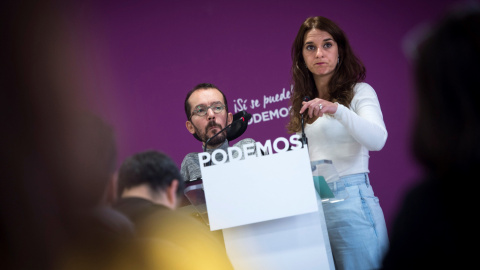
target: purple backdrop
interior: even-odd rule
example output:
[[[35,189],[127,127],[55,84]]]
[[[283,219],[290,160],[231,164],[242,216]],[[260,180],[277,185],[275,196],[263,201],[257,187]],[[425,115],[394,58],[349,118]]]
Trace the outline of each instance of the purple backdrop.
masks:
[[[411,66],[402,49],[402,42],[406,34],[418,24],[437,18],[455,1],[436,0],[434,4],[430,1],[408,0],[385,4],[373,0],[363,1],[210,1],[138,1],[130,3],[126,1],[101,1],[87,4],[83,2],[75,5],[71,20],[84,33],[74,37],[78,50],[87,54],[79,60],[84,71],[91,79],[90,88],[85,91],[89,105],[114,126],[117,133],[119,152],[119,164],[126,156],[148,149],[162,150],[171,156],[179,165],[188,152],[201,151],[201,144],[186,131],[183,104],[186,93],[196,84],[206,81],[215,84],[226,94],[232,112],[246,101],[248,111],[254,115],[254,120],[244,135],[261,142],[287,135],[285,128],[288,119],[284,115],[289,100],[281,100],[281,94],[290,90],[290,48],[297,31],[306,17],[319,15],[327,17],[338,23],[346,33],[355,51],[367,67],[367,82],[372,85],[378,95],[389,135],[385,148],[379,152],[371,152],[370,167],[372,184],[384,210],[389,228],[405,189],[414,182],[419,171],[409,153],[409,131],[412,113]],[[278,94],[279,101],[264,105],[265,100]],[[257,100],[260,107],[249,107]]]

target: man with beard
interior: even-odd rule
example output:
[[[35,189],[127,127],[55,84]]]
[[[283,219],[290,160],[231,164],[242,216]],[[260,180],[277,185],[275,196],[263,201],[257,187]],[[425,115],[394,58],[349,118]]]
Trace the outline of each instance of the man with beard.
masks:
[[[202,141],[204,147],[208,139],[212,137],[206,146],[206,151],[211,154],[215,150],[220,148],[226,151],[229,146],[227,138],[227,130],[214,137],[213,136],[233,121],[233,115],[228,110],[228,106],[226,98],[223,92],[218,89],[215,85],[207,83],[203,83],[194,87],[187,95],[185,101],[185,112],[187,117],[186,126],[187,130]],[[181,165],[181,174],[186,182],[201,179],[201,173],[197,151],[186,155]],[[244,144],[254,143],[255,141],[251,139],[243,139],[234,145],[241,149]]]

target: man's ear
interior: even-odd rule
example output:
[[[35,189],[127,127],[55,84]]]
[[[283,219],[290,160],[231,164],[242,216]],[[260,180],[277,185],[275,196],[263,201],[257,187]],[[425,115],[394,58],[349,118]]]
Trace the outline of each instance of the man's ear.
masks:
[[[186,121],[186,127],[188,131],[192,134],[195,134],[195,129],[192,122],[190,121]]]
[[[227,125],[231,124],[233,120],[233,114],[229,112],[227,116]]]
[[[171,209],[175,209],[177,206],[178,197],[177,199],[177,193],[179,182],[177,179],[175,179],[171,182],[170,186],[167,187],[166,192],[167,199],[168,203],[168,205]]]

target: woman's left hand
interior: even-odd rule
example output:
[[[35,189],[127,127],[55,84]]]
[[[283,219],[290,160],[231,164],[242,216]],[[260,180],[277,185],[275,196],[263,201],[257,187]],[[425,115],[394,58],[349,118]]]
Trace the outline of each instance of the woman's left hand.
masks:
[[[333,114],[337,111],[338,105],[338,104],[330,102],[326,100],[315,98],[315,99],[308,101],[303,101],[302,103],[302,107],[300,111],[300,114],[304,113],[307,109],[309,118],[318,117],[322,117],[324,113],[325,114]]]

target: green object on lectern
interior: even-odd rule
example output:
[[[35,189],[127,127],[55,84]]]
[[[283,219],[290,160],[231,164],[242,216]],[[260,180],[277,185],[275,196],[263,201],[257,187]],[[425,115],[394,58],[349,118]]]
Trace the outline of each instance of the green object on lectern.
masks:
[[[333,198],[335,197],[333,193],[326,182],[324,177],[322,176],[313,176],[315,188],[321,199],[326,199]]]

